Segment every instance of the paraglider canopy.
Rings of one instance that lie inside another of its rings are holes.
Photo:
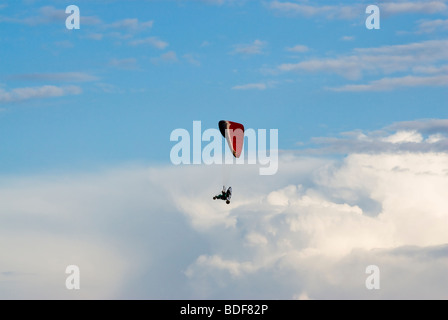
[[[219,127],[220,131],[227,141],[230,149],[233,153],[234,157],[239,158],[242,152],[244,140],[244,127],[242,124],[230,121],[223,120],[219,122]]]

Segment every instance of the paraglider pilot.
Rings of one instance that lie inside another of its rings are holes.
[[[230,200],[232,195],[232,189],[230,186],[226,191],[226,187],[224,185],[221,194],[217,195],[213,197],[213,200],[220,199],[224,201],[226,201],[227,204],[230,204]]]

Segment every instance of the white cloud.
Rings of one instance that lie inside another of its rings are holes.
[[[222,5],[227,2],[229,1],[223,0],[198,0],[200,1],[207,4],[218,5]]]
[[[427,74],[447,74],[448,72],[448,65],[436,66],[428,65],[430,66],[418,66],[413,68],[412,70],[414,73]]]
[[[124,19],[107,25],[108,28],[125,29],[129,31],[139,31],[149,29],[153,27],[154,21],[150,20],[151,21],[140,22],[139,19],[135,18],[127,18],[129,19]]]
[[[155,58],[151,58],[151,62],[154,64],[167,63],[174,63],[178,62],[177,54],[173,51],[169,51]]]
[[[335,73],[350,79],[355,79],[360,78],[362,72],[365,67],[363,69],[362,63],[358,57],[354,56],[349,56],[351,57],[347,57],[336,59],[318,59],[308,60],[297,63],[290,63],[282,64],[278,66],[278,70],[282,72],[302,71],[303,72],[320,72]]]
[[[426,142],[431,144],[436,143],[437,143],[444,140],[445,138],[442,134],[438,133],[439,134],[430,135],[426,140]]]
[[[447,236],[445,232],[447,217],[444,208],[447,201],[442,191],[448,186],[446,179],[448,154],[431,153],[423,154],[397,154],[390,153],[376,155],[352,154],[340,163],[326,163],[308,171],[316,185],[300,186],[288,185],[278,188],[250,181],[242,171],[237,172],[242,175],[234,184],[241,182],[245,196],[230,209],[230,215],[236,217],[237,221],[235,225],[210,225],[201,227],[201,233],[213,237],[219,244],[212,253],[200,256],[187,270],[187,274],[197,291],[203,293],[200,297],[231,298],[255,297],[260,298],[298,298],[297,292],[307,292],[302,297],[312,297],[317,299],[342,297],[349,298],[379,298],[365,288],[365,268],[372,263],[379,265],[382,273],[382,290],[378,293],[380,298],[422,298],[426,295],[416,288],[426,287],[427,297],[443,296],[448,279],[443,270],[448,258],[446,251]],[[277,182],[289,176],[290,181],[304,180],[293,178],[300,170],[303,159],[284,159],[280,166],[285,176],[276,178]],[[257,293],[249,289],[255,280],[258,288],[266,288]],[[439,278],[443,282],[438,285],[428,284],[429,280]],[[393,275],[400,274],[408,280],[397,282]],[[376,212],[368,213],[373,203],[378,203]],[[433,256],[428,252],[439,252]],[[242,242],[248,246],[239,247]],[[199,201],[196,197],[191,202]]]
[[[89,73],[81,72],[62,72],[60,73],[38,73],[22,74],[12,75],[7,78],[14,80],[28,81],[45,82],[86,82],[95,81],[99,78]]]
[[[418,28],[418,33],[432,33],[438,31],[444,31],[448,30],[448,19],[442,20],[444,19],[435,19],[437,20],[422,21],[419,23]]]
[[[432,14],[443,12],[447,11],[448,8],[444,1],[406,1],[402,2],[385,2],[380,5],[381,9],[387,14],[392,15],[409,13]]]
[[[294,15],[300,15],[308,17],[319,16],[323,16],[328,19],[351,19],[359,16],[360,9],[359,5],[350,6],[338,5],[322,5],[324,6],[311,5],[293,2],[289,2],[271,1],[268,6],[269,9],[275,12],[283,14]]]
[[[298,295],[296,295],[292,298],[295,300],[311,300],[306,292],[302,293]]]
[[[135,58],[128,58],[120,59],[114,58],[109,61],[109,65],[116,68],[127,70],[133,70],[137,69],[137,59]]]
[[[54,175],[3,177],[0,181],[0,238],[4,252],[0,257],[0,298],[66,298],[237,299],[447,299],[448,276],[446,272],[448,240],[447,226],[448,152],[399,152],[395,150],[361,153],[354,150],[347,157],[338,160],[281,153],[278,174],[271,177],[259,176],[257,167],[238,165],[232,168],[232,185],[234,192],[231,205],[211,200],[222,184],[220,166],[184,166],[124,167],[95,172]],[[391,137],[390,145],[428,144],[426,136],[444,135],[447,126],[445,119],[395,123],[396,132],[358,134],[359,139],[370,141]],[[78,293],[65,290],[65,266],[77,263],[81,269],[81,289]],[[366,267],[372,264],[379,266],[381,273],[381,290],[366,290]],[[425,140],[419,139],[417,133],[399,136],[403,128],[416,130]]]
[[[221,257],[216,255],[212,256],[201,255],[196,261],[194,265],[194,269],[190,267],[186,272],[187,277],[192,277],[196,273],[198,268],[202,269],[205,272],[209,272],[210,269],[214,271],[225,271],[229,273],[233,277],[240,277],[247,273],[251,273],[256,271],[256,267],[250,262],[242,262],[231,260],[225,260]]]
[[[429,119],[425,120],[402,122],[396,123],[381,130],[372,132],[364,132],[360,131],[346,132],[339,137],[328,138],[328,137],[313,138],[312,142],[318,144],[320,148],[309,150],[306,152],[331,153],[341,153],[345,154],[358,153],[367,153],[372,154],[385,152],[386,153],[425,152],[448,152],[448,120],[444,119]]]
[[[353,50],[353,53],[333,58],[316,58],[295,63],[290,63],[282,64],[277,67],[278,71],[285,72],[311,72],[315,73],[320,72],[337,74],[346,78],[355,80],[361,78],[365,73],[372,74],[379,74],[377,73],[390,74],[400,72],[411,72],[414,68],[431,66],[448,61],[448,40],[431,40],[426,41],[400,45],[394,45],[371,48],[357,48]]]
[[[232,54],[254,55],[255,55],[263,53],[263,49],[267,46],[267,41],[255,40],[254,42],[247,44],[239,44],[234,46],[234,51],[233,49]]]
[[[74,46],[73,42],[66,40],[62,40],[64,41],[59,41],[55,42],[55,45],[60,48],[69,49],[74,47],[75,45]]]
[[[294,45],[296,46],[286,48],[286,51],[299,53],[303,53],[309,51],[309,48],[307,46],[303,45]]]
[[[266,237],[261,234],[254,232],[247,234],[246,239],[247,244],[251,246],[263,246],[268,244],[268,241]]]
[[[87,34],[84,38],[92,40],[98,41],[102,40],[104,36],[102,35],[104,34],[98,33],[90,33],[92,34]]]
[[[68,16],[63,9],[58,9],[52,6],[45,6],[38,9],[38,15],[27,17],[22,18],[8,17],[0,17],[0,22],[17,23],[29,25],[33,26],[38,25],[44,24],[59,23],[64,23]],[[92,25],[101,23],[101,21],[98,17],[81,14],[80,21],[81,19],[81,24]]]
[[[197,55],[193,54],[184,54],[182,57],[190,64],[198,67],[202,64],[201,63],[199,60]]]
[[[30,87],[16,88],[9,91],[0,88],[0,103],[8,103],[15,102],[24,101],[32,99],[40,99],[54,97],[59,97],[69,95],[76,95],[82,93],[82,89],[77,86],[70,86],[60,87],[49,85],[38,87]]]
[[[395,133],[382,139],[383,141],[395,144],[398,143],[408,143],[406,142],[415,143],[420,143],[424,140],[422,136],[419,132],[415,131],[399,131]]]
[[[448,76],[442,75],[425,77],[415,76],[409,76],[394,78],[385,78],[378,80],[371,81],[369,84],[346,85],[342,87],[336,88],[331,88],[331,90],[338,92],[350,92],[373,91],[388,91],[393,90],[399,88],[408,88],[430,86],[436,87],[443,86],[448,86]]]
[[[340,39],[343,41],[352,41],[356,38],[353,36],[344,36]]]
[[[229,4],[234,5],[232,4],[240,5],[244,4],[247,0],[194,0],[207,4],[207,5],[211,5],[220,6]]]
[[[360,13],[364,13],[367,5],[360,4],[346,5],[322,5],[310,4],[306,1],[299,2],[283,1],[271,1],[267,6],[272,12],[289,15],[298,15],[308,17],[323,17],[327,19],[346,19],[348,20],[360,17]],[[388,1],[380,4],[381,12],[387,15],[393,15],[413,13],[428,14],[434,14],[447,11],[447,6],[444,1],[403,1],[399,2],[393,1]]]
[[[166,48],[169,44],[166,42],[162,40],[161,40],[157,37],[148,37],[148,38],[133,40],[128,43],[133,46],[145,45],[149,45],[153,47],[161,50]]]
[[[422,133],[436,134],[437,133],[448,133],[448,119],[427,119],[423,120],[409,121],[400,122],[393,124],[386,129],[393,130],[415,130]]]
[[[263,83],[249,83],[251,84],[239,85],[232,87],[233,90],[265,90],[267,89],[267,85]]]

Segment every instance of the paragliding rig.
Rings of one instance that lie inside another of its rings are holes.
[[[243,149],[244,139],[244,125],[236,122],[221,120],[218,124],[221,133],[223,137],[227,140],[228,146],[230,150],[235,158],[240,158]],[[213,199],[215,200],[219,199],[225,201],[229,205],[232,195],[232,189],[230,186],[227,190],[224,185],[221,194],[214,196]]]
[[[226,187],[224,185],[221,194],[215,196],[214,195],[213,200],[221,199],[220,200],[226,201],[227,204],[230,204],[230,202],[232,194],[232,189],[230,186],[226,191]]]

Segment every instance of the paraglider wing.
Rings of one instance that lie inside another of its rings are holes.
[[[220,131],[227,141],[230,149],[235,157],[239,158],[242,152],[244,140],[244,127],[242,124],[230,121],[225,121],[223,120],[219,122],[219,127]]]

